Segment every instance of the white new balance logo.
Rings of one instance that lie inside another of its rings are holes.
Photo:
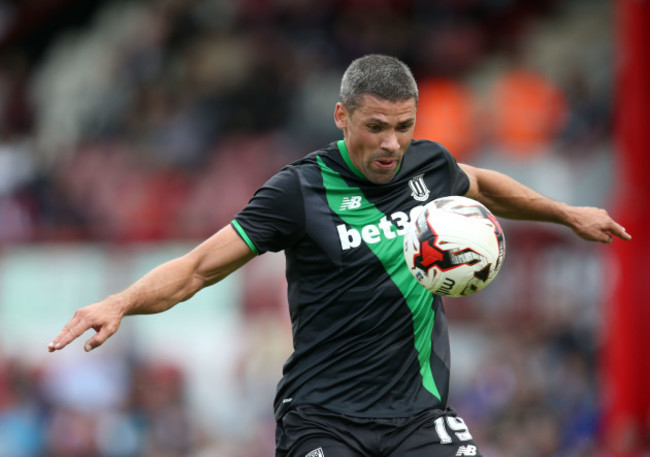
[[[456,454],[456,456],[476,456],[477,454],[477,447],[473,445],[464,445],[460,446]]]
[[[355,209],[360,207],[361,205],[362,197],[360,196],[353,196],[349,197],[343,197],[339,211],[344,211],[348,209]]]
[[[321,447],[318,448],[312,451],[305,455],[305,457],[324,457],[324,453]]]

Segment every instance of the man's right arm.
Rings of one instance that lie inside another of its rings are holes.
[[[83,348],[87,351],[99,346],[117,331],[123,316],[137,314],[150,314],[162,312],[191,297],[200,290],[219,281],[256,256],[229,224],[185,255],[171,260],[156,267],[126,289],[88,306],[78,309],[59,334],[47,347],[50,352],[62,349],[90,328],[98,332],[88,340]]]

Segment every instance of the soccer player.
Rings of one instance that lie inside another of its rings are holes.
[[[601,208],[571,206],[545,197],[501,173],[457,163],[449,152],[436,142],[412,140],[419,92],[409,67],[391,56],[369,55],[353,61],[344,74],[333,118],[345,139],[330,144],[283,168],[258,191],[232,222],[185,255],[158,266],[123,291],[78,310],[48,347],[50,351],[60,350],[91,327],[97,332],[84,344],[87,351],[97,347],[117,331],[123,316],[162,312],[193,296],[199,290],[217,282],[265,251],[285,251],[289,306],[293,329],[294,352],[286,362],[275,400],[277,456],[322,457],[361,457],[388,456],[411,457],[481,456],[464,421],[448,407],[449,375],[449,345],[447,327],[441,298],[426,291],[411,277],[402,256],[402,235],[411,214],[428,201],[450,195],[464,195],[484,203],[496,216],[564,224],[585,240],[609,243],[614,235],[627,241],[631,236]]]

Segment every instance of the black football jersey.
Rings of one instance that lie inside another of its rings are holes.
[[[369,182],[350,160],[345,144],[342,139],[285,167],[260,188],[231,224],[255,253],[284,250],[286,257],[286,272],[294,351],[284,366],[275,401],[276,416],[281,417],[286,408],[303,404],[314,404],[346,415],[364,417],[406,417],[429,408],[446,408],[448,394],[450,357],[448,331],[441,298],[428,292],[411,276],[403,256],[403,236],[408,223],[426,202],[444,196],[466,194],[470,181],[449,152],[435,142],[414,140],[405,154],[399,170],[392,182],[380,185]]]

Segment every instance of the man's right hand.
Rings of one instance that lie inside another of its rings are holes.
[[[117,331],[120,325],[123,315],[116,296],[111,296],[101,301],[85,307],[78,309],[56,338],[49,343],[48,348],[49,352],[60,350],[91,328],[95,330],[96,334],[91,337],[84,345],[84,350],[89,351],[101,345],[112,335]]]

